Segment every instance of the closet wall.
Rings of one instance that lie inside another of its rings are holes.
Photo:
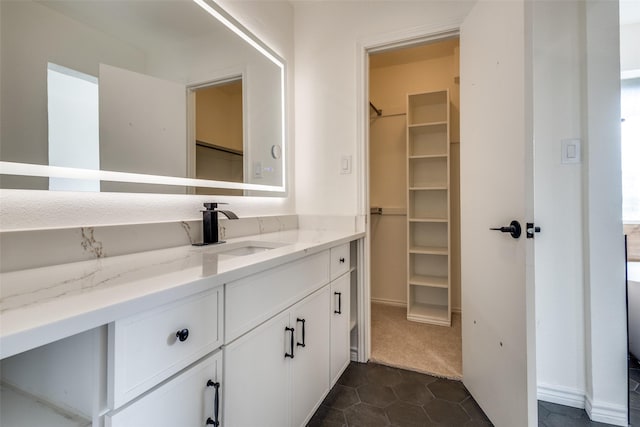
[[[407,265],[406,196],[406,94],[411,93],[449,89],[451,104],[451,242],[452,246],[451,297],[452,309],[460,312],[460,250],[459,161],[459,86],[456,79],[459,75],[459,43],[457,39],[370,55],[369,98],[377,108],[382,109],[382,116],[378,116],[371,108],[369,156],[370,207],[383,207],[383,215],[371,215],[371,301],[405,305],[407,301]]]

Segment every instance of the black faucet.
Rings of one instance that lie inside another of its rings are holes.
[[[194,244],[196,246],[225,243],[219,240],[218,221],[218,213],[221,213],[231,220],[238,219],[237,215],[230,211],[217,209],[219,204],[226,204],[224,203],[212,203],[204,203],[203,218],[203,242]]]

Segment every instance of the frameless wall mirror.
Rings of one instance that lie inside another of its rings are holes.
[[[285,190],[284,127],[284,62],[267,47],[241,27],[211,0],[41,0],[1,0],[0,5],[0,83],[2,92],[0,110],[0,188],[250,195],[281,195]]]

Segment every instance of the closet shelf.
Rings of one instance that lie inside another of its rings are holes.
[[[411,275],[409,280],[409,284],[415,286],[420,286],[449,289],[448,288],[449,285],[447,277],[432,276],[420,275]]]
[[[448,190],[448,189],[447,185],[443,186],[439,185],[441,186],[421,186],[409,187],[410,192],[411,191],[421,191]]]
[[[437,218],[433,217],[429,218],[415,217],[410,217],[408,222],[417,222],[438,223],[448,223],[448,219],[446,218]]]
[[[438,255],[449,255],[448,247],[426,246],[422,246],[412,245],[409,249],[409,253],[423,254]]]
[[[438,154],[420,155],[411,155],[410,154],[409,159],[427,159],[444,158],[445,160],[449,156],[445,153],[442,154]]]
[[[424,128],[438,126],[446,125],[449,123],[446,121],[438,121],[434,122],[428,122],[412,124],[408,125],[408,129]]]
[[[408,310],[407,318],[414,321],[441,325],[450,327],[448,306],[444,305],[429,304],[413,303]]]

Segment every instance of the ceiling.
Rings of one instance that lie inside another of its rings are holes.
[[[75,20],[112,36],[125,40],[141,49],[146,49],[187,40],[220,31],[229,31],[215,19],[190,0],[173,0],[169,1],[137,0],[119,1],[107,0],[62,0],[58,1],[40,0],[38,3],[55,10]]]

